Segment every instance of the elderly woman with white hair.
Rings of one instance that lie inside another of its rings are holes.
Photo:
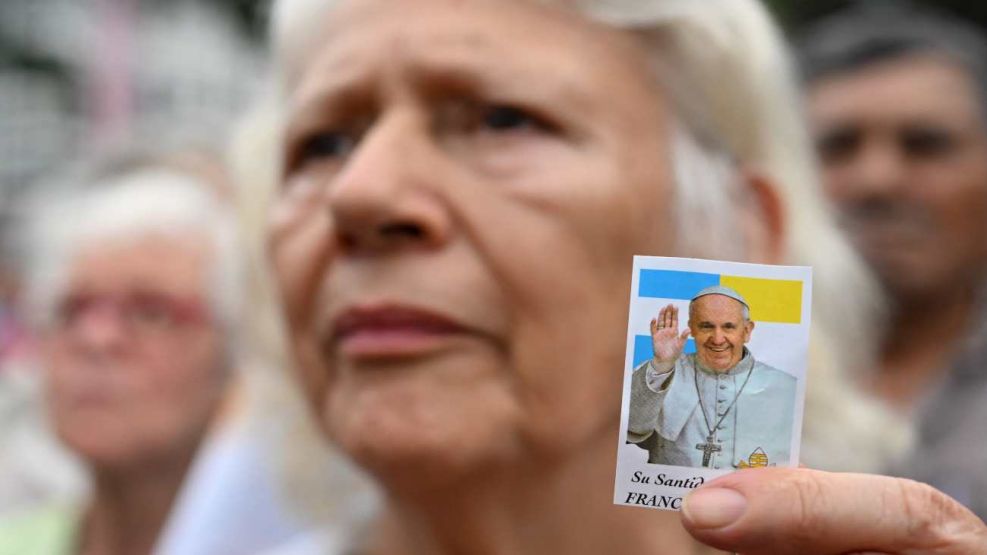
[[[818,298],[804,454],[810,465],[861,469],[889,455],[901,426],[871,409],[855,392],[848,370],[867,364],[869,281],[821,208],[789,70],[776,30],[754,0],[685,1],[385,0],[287,0],[275,6],[281,155],[267,240],[300,382],[326,435],[376,479],[387,495],[382,511],[352,549],[361,553],[701,553],[692,536],[715,548],[764,553],[832,553],[853,551],[966,552],[987,547],[984,526],[950,499],[921,485],[885,478],[780,468],[739,472],[711,483],[686,498],[682,517],[612,505],[626,311],[633,254],[671,255],[814,265]]]
[[[229,185],[218,164],[191,152],[160,157],[128,153],[65,178],[65,185],[39,197],[28,271],[30,311],[39,332],[48,418],[58,438],[88,469],[91,489],[82,499],[58,499],[22,515],[5,515],[0,525],[0,554],[142,554],[249,553],[282,541],[299,530],[271,502],[270,480],[241,429],[243,405],[223,412],[222,426],[216,426],[222,408],[230,409],[232,385],[243,360],[240,347],[243,259],[236,221],[224,188]],[[218,514],[214,497],[231,496],[230,482],[250,480],[236,487],[231,498],[250,503],[260,522],[252,523],[233,507]]]

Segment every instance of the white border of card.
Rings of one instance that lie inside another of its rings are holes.
[[[647,336],[647,346],[650,350],[650,323],[666,305],[671,304],[679,309],[679,332],[686,330],[690,298],[704,285],[740,283],[753,284],[747,289],[755,291],[755,300],[748,298],[755,327],[747,347],[757,360],[796,378],[794,409],[792,415],[788,461],[771,461],[769,465],[798,466],[811,314],[812,272],[810,267],[765,265],[693,259],[644,256],[634,256],[623,381],[623,391],[614,496],[614,504],[680,511],[683,496],[716,477],[736,471],[736,462],[723,469],[655,464],[648,463],[649,451],[627,441],[629,408],[636,349],[638,359],[642,356],[642,336]],[[774,294],[769,282],[759,280],[782,280],[788,283],[784,293]],[[763,314],[788,314],[784,317],[758,319]],[[785,300],[798,299],[794,304]],[[745,296],[740,287],[735,288]]]

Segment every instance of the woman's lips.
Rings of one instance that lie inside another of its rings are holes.
[[[403,358],[426,355],[439,349],[453,336],[468,332],[464,326],[442,315],[420,309],[393,305],[369,307],[355,307],[344,311],[333,321],[332,341],[337,352],[350,359],[372,359]]]

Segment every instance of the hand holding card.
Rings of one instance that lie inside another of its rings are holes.
[[[849,553],[866,552],[962,555],[987,552],[987,527],[971,512],[952,499],[927,485],[907,480],[874,475],[830,473],[806,469],[775,468],[734,473],[715,480],[685,498],[682,521],[687,530],[698,540],[717,548],[733,552],[783,555],[811,553]]]

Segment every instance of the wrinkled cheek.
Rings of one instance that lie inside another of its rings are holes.
[[[281,244],[273,245],[271,253],[274,266],[276,282],[276,291],[284,313],[292,327],[309,324],[315,312],[315,300],[325,267],[317,249],[318,245],[307,242],[301,237],[286,238]]]
[[[534,334],[521,351],[517,363],[522,382],[528,440],[545,454],[567,454],[605,435],[615,434],[619,427],[624,348],[624,329],[619,324],[612,327],[606,325],[608,318],[597,312],[598,318],[570,321],[539,334]]]
[[[318,413],[322,411],[328,384],[329,368],[322,351],[317,331],[316,317],[317,293],[313,291],[302,291],[297,284],[297,276],[289,274],[277,276],[280,282],[279,287],[285,315],[288,353],[291,363],[289,370],[298,381],[303,394],[311,409]]]
[[[285,318],[287,338],[295,376],[299,381],[306,399],[314,411],[322,412],[329,379],[329,370],[320,348],[317,328],[320,305],[320,289],[326,278],[334,251],[332,243],[331,227],[327,218],[312,212],[305,217],[291,219],[283,217],[274,221],[270,229],[267,248],[275,279],[276,300]]]
[[[312,412],[317,416],[320,421],[324,421],[330,409],[328,405],[330,389],[333,385],[334,368],[325,357],[316,338],[311,334],[291,338],[291,353],[294,363],[294,373],[299,382],[303,394]]]
[[[630,279],[630,256],[620,256],[610,260],[607,254],[592,249],[593,261],[588,263],[582,252],[565,258],[563,267],[578,274],[577,279],[562,274],[551,286],[539,290],[540,296],[528,306],[522,315],[524,326],[517,331],[517,365],[525,381],[526,405],[533,415],[530,430],[534,442],[557,455],[566,456],[604,438],[608,441],[618,432],[626,337],[627,302]]]
[[[528,405],[530,420],[526,424],[528,431],[528,438],[535,451],[550,457],[569,456],[606,437],[616,434],[619,429],[620,389],[608,380],[604,381],[573,376],[579,383],[564,385],[546,390]]]
[[[314,299],[335,252],[332,226],[329,217],[314,199],[307,196],[294,202],[284,201],[272,212],[268,226],[267,250],[277,282],[276,287],[288,318],[292,323],[309,320],[315,307]]]

